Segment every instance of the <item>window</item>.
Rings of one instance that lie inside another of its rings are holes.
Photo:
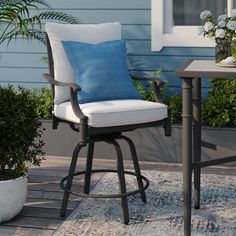
[[[202,23],[199,16],[202,11],[206,10],[210,10],[214,16],[218,17],[219,15],[229,13],[230,9],[236,4],[236,0],[170,0],[152,0],[152,51],[160,51],[163,46],[168,46],[199,47],[212,47],[215,45],[213,41],[209,39],[199,35],[199,25],[202,25]]]

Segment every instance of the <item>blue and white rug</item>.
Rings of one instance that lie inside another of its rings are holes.
[[[146,192],[147,196],[147,203],[142,203],[139,194],[129,197],[129,207],[130,221],[129,225],[122,224],[122,214],[120,204],[120,199],[91,199],[83,200],[80,204],[63,223],[54,234],[54,236],[183,236],[183,205],[182,182],[182,173],[178,172],[144,171],[141,173],[150,179],[150,186]],[[223,236],[236,236],[236,176],[202,174],[201,203],[201,210],[192,209],[192,235]],[[117,175],[108,172],[98,183],[92,192],[101,193],[107,192],[110,193],[118,192]],[[134,189],[130,186],[137,187],[135,176],[126,176],[128,190]]]

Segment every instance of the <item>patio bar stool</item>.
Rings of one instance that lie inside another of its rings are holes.
[[[121,198],[123,214],[123,220],[126,225],[129,221],[129,217],[127,197],[139,193],[143,202],[146,202],[145,190],[148,188],[149,182],[147,178],[141,175],[141,173],[134,144],[131,139],[123,135],[122,132],[132,131],[138,128],[163,126],[166,136],[170,136],[171,131],[168,107],[160,101],[159,90],[160,86],[163,82],[157,78],[152,80],[156,102],[142,101],[133,84],[127,68],[125,41],[121,39],[121,24],[117,22],[112,23],[94,24],[78,24],[72,25],[68,24],[48,23],[46,25],[49,66],[49,74],[44,74],[44,78],[51,83],[52,87],[54,103],[53,108],[53,129],[57,129],[59,123],[63,122],[69,124],[72,130],[78,133],[79,141],[73,151],[69,172],[67,176],[62,179],[61,186],[64,191],[64,195],[61,210],[61,216],[65,216],[65,214],[70,194],[75,194],[82,197],[103,198]],[[120,192],[111,194],[90,194],[90,188],[91,174],[98,172],[114,172],[118,174]],[[95,143],[103,141],[114,146],[117,158],[117,169],[93,169],[92,166]],[[123,158],[119,140],[124,140],[128,145],[130,149],[134,167],[134,171],[128,171],[124,170]],[[81,148],[86,146],[88,147],[85,171],[75,172],[78,156]],[[83,193],[72,191],[73,176],[84,174],[84,189]],[[127,192],[125,178],[125,174],[136,176],[138,188],[133,191]],[[138,80],[143,80],[143,78],[136,78],[132,78]]]

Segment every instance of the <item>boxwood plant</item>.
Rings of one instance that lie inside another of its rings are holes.
[[[40,123],[36,109],[36,101],[29,90],[23,89],[22,88],[17,90],[11,86],[6,87],[0,87],[0,141],[0,180],[15,178],[26,174],[27,170],[27,163],[31,163],[34,165],[39,165],[43,158],[44,152],[43,154],[42,148],[44,144],[41,138],[43,130]]]
[[[212,84],[212,87],[207,98],[206,99],[203,103],[202,110],[202,119],[203,123],[214,127],[231,126],[236,126],[236,80],[216,78],[211,80]]]

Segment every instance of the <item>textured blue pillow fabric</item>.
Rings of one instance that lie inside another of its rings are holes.
[[[127,68],[125,40],[116,40],[114,41],[110,41],[94,45],[72,41],[62,41],[63,46],[69,60],[69,61],[73,68],[75,73],[76,81],[80,86],[81,90],[78,94],[79,104],[97,101],[125,99],[141,99],[132,82]]]

